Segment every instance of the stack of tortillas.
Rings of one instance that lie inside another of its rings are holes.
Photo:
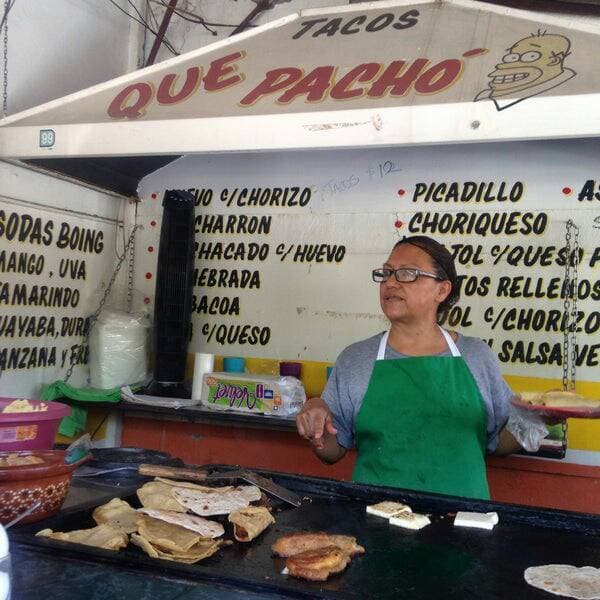
[[[584,600],[600,600],[600,569],[588,566],[579,568],[569,565],[550,564],[541,566],[530,567],[524,571],[524,577],[528,584],[553,594]]]
[[[215,539],[225,535],[223,524],[203,517],[215,515],[231,515],[230,521],[235,525],[235,536],[238,541],[249,542],[275,521],[265,507],[250,506],[250,502],[261,500],[261,490],[255,486],[239,486],[209,487],[187,482],[156,478],[136,491],[143,508],[136,509],[120,498],[115,498],[94,510],[92,515],[97,527],[69,532],[55,532],[49,529],[41,530],[37,535],[54,539],[114,550],[125,548],[130,540],[152,557],[191,564],[212,556],[221,546],[233,543]]]
[[[197,532],[187,528],[188,523],[181,519],[184,526],[145,515],[140,515],[137,522],[137,533],[132,533],[131,541],[142,549],[151,557],[192,564],[210,556],[218,550],[223,543],[201,535]]]

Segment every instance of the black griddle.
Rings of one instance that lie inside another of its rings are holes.
[[[34,533],[44,528],[65,531],[95,526],[91,514],[93,506],[66,511],[42,522],[13,528],[10,541],[69,559],[109,563],[149,575],[207,582],[255,592],[298,598],[423,599],[465,600],[470,599],[550,599],[551,595],[526,585],[522,572],[530,566],[553,563],[600,566],[600,516],[534,508],[418,493],[385,487],[369,486],[253,469],[259,473],[311,500],[306,500],[298,510],[272,499],[276,523],[255,541],[222,548],[216,555],[195,565],[187,565],[149,558],[133,544],[118,553],[36,537]],[[366,555],[355,557],[345,571],[323,583],[298,580],[281,574],[285,560],[272,557],[270,547],[280,535],[298,531],[317,531],[353,535],[366,549]],[[365,513],[365,505],[383,500],[395,500],[408,503],[414,511],[431,514],[432,524],[421,531],[413,532],[390,526],[386,520]],[[499,513],[500,523],[491,531],[453,527],[453,513],[459,510]],[[225,470],[232,467],[206,464],[205,469]],[[133,506],[140,506],[136,496],[125,497]],[[226,528],[227,537],[232,537],[230,529]]]

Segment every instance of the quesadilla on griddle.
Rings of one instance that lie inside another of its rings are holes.
[[[257,537],[271,524],[276,521],[266,507],[258,506],[249,506],[234,512],[230,513],[228,519],[234,525],[234,536],[237,541],[244,542],[249,542]]]

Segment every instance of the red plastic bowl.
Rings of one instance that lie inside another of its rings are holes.
[[[44,462],[39,464],[19,466],[0,466],[0,523],[7,523],[23,512],[38,501],[42,502],[40,506],[28,516],[22,519],[19,523],[35,522],[53,515],[59,511],[70,487],[73,471],[90,457],[87,456],[77,462],[70,465],[65,464],[65,450],[40,451],[0,452],[0,458],[9,454],[15,454],[19,456],[33,456],[41,458]]]
[[[53,448],[56,435],[60,421],[64,417],[70,415],[71,409],[68,405],[57,402],[44,402],[37,400],[28,400],[32,405],[46,404],[49,410],[40,412],[3,413],[3,408],[18,398],[9,398],[1,397],[0,402],[0,451],[31,450],[49,450]]]

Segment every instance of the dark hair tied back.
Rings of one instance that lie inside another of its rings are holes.
[[[417,235],[403,238],[394,245],[394,249],[405,244],[410,244],[419,248],[428,254],[432,260],[435,274],[450,282],[452,286],[450,294],[438,307],[438,314],[443,314],[459,301],[460,295],[458,281],[458,277],[452,256],[445,246],[430,237],[421,235]]]

